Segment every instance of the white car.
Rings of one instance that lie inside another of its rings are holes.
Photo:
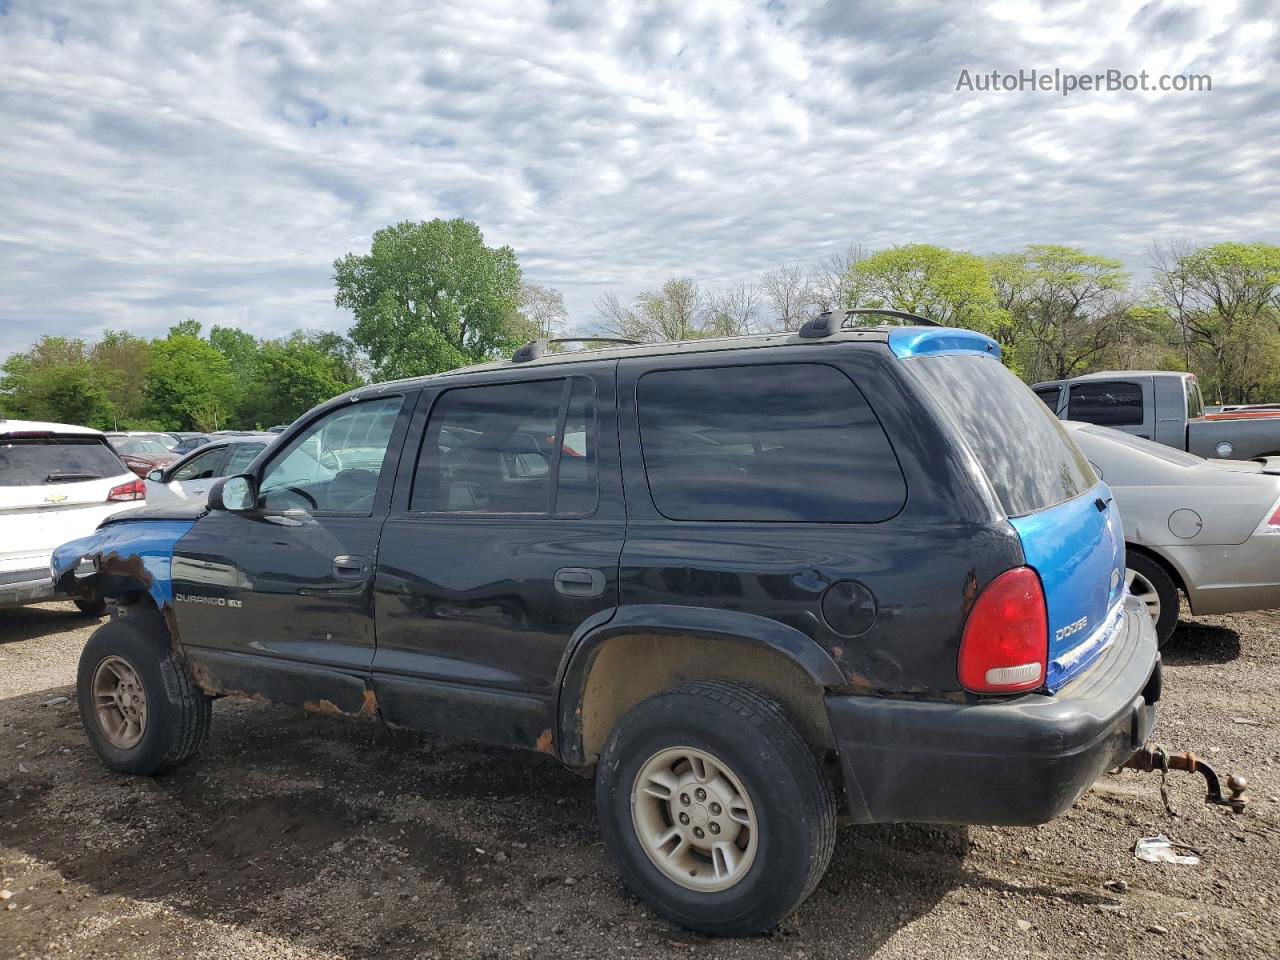
[[[55,594],[49,568],[51,552],[62,543],[90,534],[106,516],[138,505],[146,497],[143,482],[134,475],[108,443],[103,433],[89,428],[53,423],[0,419],[0,607],[48,600]],[[99,616],[105,607],[102,601],[76,600],[77,606],[87,614]]]
[[[172,464],[151,470],[145,477],[146,497],[149,504],[162,504],[190,500],[205,500],[214,481],[218,478],[243,472],[266,447],[278,437],[273,434],[248,434],[215,438]]]

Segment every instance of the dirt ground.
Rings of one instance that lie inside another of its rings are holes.
[[[1182,773],[1170,780],[1176,820],[1164,814],[1156,776],[1131,772],[1106,777],[1060,820],[1037,829],[900,826],[843,829],[830,873],[810,900],[772,936],[720,941],[690,934],[656,917],[621,887],[598,841],[590,785],[541,755],[479,746],[234,700],[215,703],[213,735],[201,756],[178,772],[154,780],[119,777],[99,766],[79,727],[72,687],[77,657],[93,627],[69,604],[53,603],[0,614],[0,958],[247,957],[793,957],[797,958],[1186,957],[1280,957],[1280,614],[1186,619],[1166,651],[1165,696],[1156,736],[1171,747],[1194,749],[1251,781],[1252,809],[1243,817],[1203,805],[1202,780]],[[1204,851],[1198,866],[1153,865],[1134,860],[1133,841],[1159,831]]]

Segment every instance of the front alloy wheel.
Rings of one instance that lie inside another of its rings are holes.
[[[147,701],[145,691],[136,670],[120,656],[108,656],[99,663],[94,672],[92,683],[92,694],[98,727],[111,745],[121,750],[129,750],[137,746],[145,734],[147,723]]]
[[[658,869],[681,886],[697,891],[721,891],[731,887],[749,872],[758,848],[758,827],[751,802],[740,780],[724,761],[703,750],[683,746],[659,751],[646,762],[636,776],[632,790],[632,815],[634,827],[646,854]]]

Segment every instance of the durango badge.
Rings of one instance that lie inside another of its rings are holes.
[[[182,602],[239,608],[243,607],[243,601],[240,600],[217,597],[193,595],[175,594],[175,600]]]

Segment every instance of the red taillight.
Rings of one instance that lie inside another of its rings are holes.
[[[112,488],[107,495],[107,502],[145,500],[145,486],[141,478],[131,482]]]
[[[959,681],[967,690],[978,693],[1008,693],[1034,689],[1043,683],[1047,664],[1048,640],[1047,612],[1042,585],[1036,573],[1028,567],[1019,567],[1002,573],[981,592],[968,615],[961,642],[958,665]]]
[[[1268,520],[1267,525],[1271,527],[1280,527],[1280,504],[1278,504]]]

